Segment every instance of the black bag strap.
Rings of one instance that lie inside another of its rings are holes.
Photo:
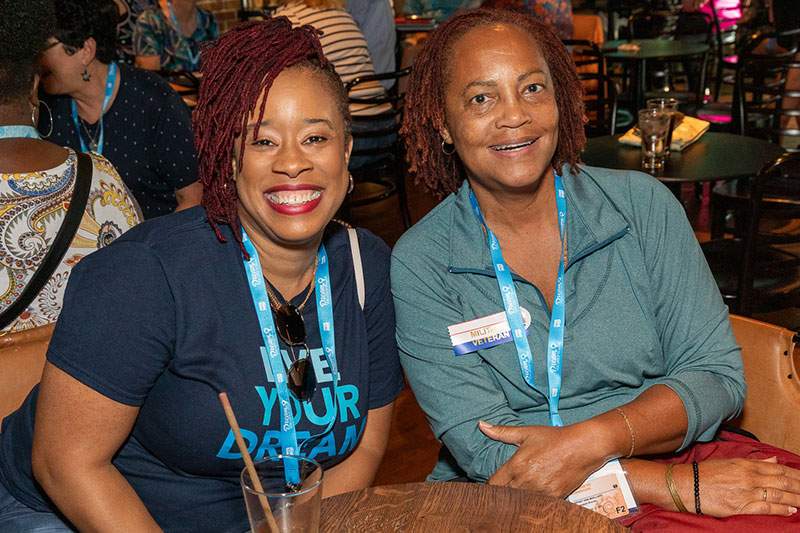
[[[44,258],[31,279],[15,302],[0,314],[0,331],[12,323],[28,306],[40,292],[57,268],[69,247],[76,233],[85,210],[92,181],[93,165],[91,157],[80,152],[77,156],[77,173],[72,198],[61,226]]]

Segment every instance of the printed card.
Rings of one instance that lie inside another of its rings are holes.
[[[625,516],[636,510],[636,503],[624,472],[619,461],[615,460],[608,463],[590,476],[581,486],[566,499],[571,502],[604,515],[610,519],[614,519]]]

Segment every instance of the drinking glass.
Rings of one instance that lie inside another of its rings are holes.
[[[669,123],[667,137],[665,143],[665,157],[669,157],[673,133],[678,114],[678,100],[674,98],[654,98],[646,100],[647,109],[659,109],[669,114]]]
[[[322,490],[323,472],[321,466],[315,461],[302,457],[286,455],[277,455],[254,464],[263,491],[257,490],[247,468],[243,469],[241,476],[241,484],[252,533],[315,533],[319,532],[321,494]],[[277,526],[277,530],[271,529],[264,508],[267,501]],[[299,474],[299,482],[292,484],[287,483],[287,469]]]
[[[652,171],[657,170],[663,167],[665,158],[665,146],[670,119],[669,114],[659,109],[652,108],[639,111],[639,128],[641,135],[642,157],[642,167],[647,170]]]

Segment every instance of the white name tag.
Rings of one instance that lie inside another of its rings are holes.
[[[505,312],[501,312],[495,314],[452,325],[448,327],[454,354],[458,356],[513,341]],[[521,313],[526,330],[530,327],[531,315],[525,308],[520,307]]]
[[[608,463],[588,477],[581,487],[567,497],[568,501],[604,515],[610,519],[614,519],[625,516],[635,511],[637,506],[622,466],[617,459]]]

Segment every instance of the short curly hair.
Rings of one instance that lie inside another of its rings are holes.
[[[43,49],[47,40],[52,34],[55,23],[54,8],[51,0],[1,0],[0,5],[0,33],[3,37],[3,43],[0,47],[0,88],[0,105],[6,105],[27,96],[30,92],[37,67],[37,60]]]
[[[457,190],[464,178],[464,169],[456,154],[443,153],[440,132],[445,124],[445,86],[454,43],[471,29],[488,25],[501,24],[519,28],[532,37],[537,44],[551,72],[559,114],[558,142],[551,164],[558,172],[565,163],[574,169],[586,140],[584,129],[583,91],[572,60],[564,45],[549,27],[527,14],[504,9],[483,9],[460,11],[435,30],[425,42],[414,63],[406,96],[407,104],[401,132],[406,144],[409,169],[415,180],[437,196],[441,197]]]
[[[97,42],[96,59],[102,63],[109,64],[115,59],[117,51],[117,26],[120,16],[116,3],[112,0],[54,0],[56,11],[56,27],[53,36],[66,46],[74,50],[83,47],[85,41],[91,37]]]

